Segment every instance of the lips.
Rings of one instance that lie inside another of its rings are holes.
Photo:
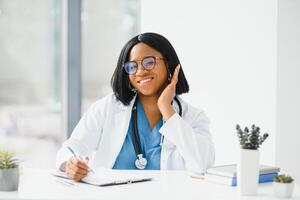
[[[137,81],[138,84],[142,85],[146,84],[150,82],[155,78],[153,77],[146,77],[148,78],[144,78],[142,79]]]

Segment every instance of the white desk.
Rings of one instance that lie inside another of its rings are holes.
[[[154,181],[123,185],[104,187],[100,187],[89,185],[82,183],[77,183],[73,186],[67,186],[56,182],[57,178],[49,174],[49,170],[27,168],[23,170],[20,180],[19,191],[17,192],[0,192],[0,199],[6,200],[19,199],[96,199],[100,200],[103,199],[107,200],[114,199],[123,200],[128,199],[133,200],[137,199],[141,200],[145,200],[149,199],[154,200],[163,199],[167,200],[178,199],[217,200],[215,199],[230,200],[240,199],[243,200],[254,200],[252,199],[266,200],[277,199],[273,194],[273,189],[271,183],[264,184],[260,184],[258,194],[257,196],[246,196],[240,197],[237,193],[236,187],[225,186],[204,181],[204,180],[190,178],[189,174],[183,171],[126,171],[126,173],[141,174],[147,175],[153,177]],[[296,199],[300,200],[300,187],[295,185],[294,195],[292,199]]]

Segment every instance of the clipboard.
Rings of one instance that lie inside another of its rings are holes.
[[[108,169],[105,169],[98,171],[94,174],[90,174],[79,182],[92,185],[97,186],[105,187],[110,186],[120,185],[137,183],[151,181],[154,179],[150,177],[147,177],[137,176],[126,174],[127,173],[118,174],[113,171],[114,170]],[[52,170],[51,169],[50,174],[56,177],[67,179],[71,179],[66,175],[66,173],[56,170]]]
[[[150,181],[153,179],[151,178],[133,178],[131,179],[123,180],[115,181],[108,183],[101,184],[99,185],[95,185],[98,186],[104,187],[109,186],[119,185],[128,184],[143,182]],[[92,185],[94,185],[93,183]]]

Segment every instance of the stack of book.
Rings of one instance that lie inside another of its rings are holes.
[[[236,164],[231,164],[233,165],[227,165],[217,166],[207,169],[206,173],[205,174],[204,179],[211,182],[223,184],[232,186],[236,186],[237,184],[237,172],[236,174],[237,169]],[[269,166],[265,165],[260,165],[259,170],[259,178],[258,182],[260,183],[271,182],[273,181],[273,177],[277,175],[280,170],[278,167]]]

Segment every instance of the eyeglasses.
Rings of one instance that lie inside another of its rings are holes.
[[[149,70],[153,69],[156,63],[156,60],[164,60],[164,58],[156,57],[152,56],[149,56],[145,57],[141,60],[132,61],[126,62],[123,66],[126,72],[130,75],[132,75],[136,73],[138,69],[138,61],[141,61],[141,64],[145,70],[149,71]]]

